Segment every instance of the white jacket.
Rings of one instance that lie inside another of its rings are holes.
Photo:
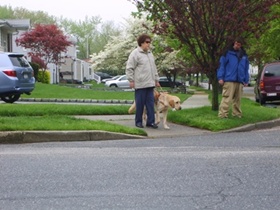
[[[135,89],[139,89],[151,87],[155,87],[155,83],[159,80],[159,78],[157,70],[155,63],[154,57],[151,51],[149,51],[145,52],[141,47],[137,47],[137,48],[133,50],[129,56],[126,67],[126,71],[127,79],[130,81],[134,81]]]

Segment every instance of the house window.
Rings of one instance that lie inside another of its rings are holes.
[[[3,34],[1,33],[1,29],[0,31],[0,51],[4,51],[4,47],[3,38]]]
[[[12,45],[12,34],[8,34],[7,37],[7,44],[6,48],[7,46],[7,51],[9,52],[13,52]]]

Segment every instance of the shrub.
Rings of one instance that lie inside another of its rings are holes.
[[[38,82],[41,82],[46,84],[50,84],[50,71],[48,70],[44,70],[40,69],[38,73]]]

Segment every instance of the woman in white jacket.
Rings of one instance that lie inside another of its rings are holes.
[[[154,105],[154,96],[153,92],[154,88],[160,86],[158,72],[155,63],[154,56],[150,50],[151,38],[148,34],[141,34],[137,40],[138,44],[137,48],[133,50],[129,56],[126,67],[126,74],[128,79],[130,83],[130,87],[135,89],[136,114],[135,115],[135,125],[140,128],[143,128],[143,123],[142,118],[144,107],[146,107],[147,113],[147,118],[146,127],[157,128],[159,127],[155,124]]]

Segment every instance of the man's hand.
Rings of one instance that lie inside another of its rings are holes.
[[[155,86],[157,87],[161,87],[160,83],[157,81],[156,80]]]
[[[220,85],[224,85],[224,81],[222,79],[218,81]]]

